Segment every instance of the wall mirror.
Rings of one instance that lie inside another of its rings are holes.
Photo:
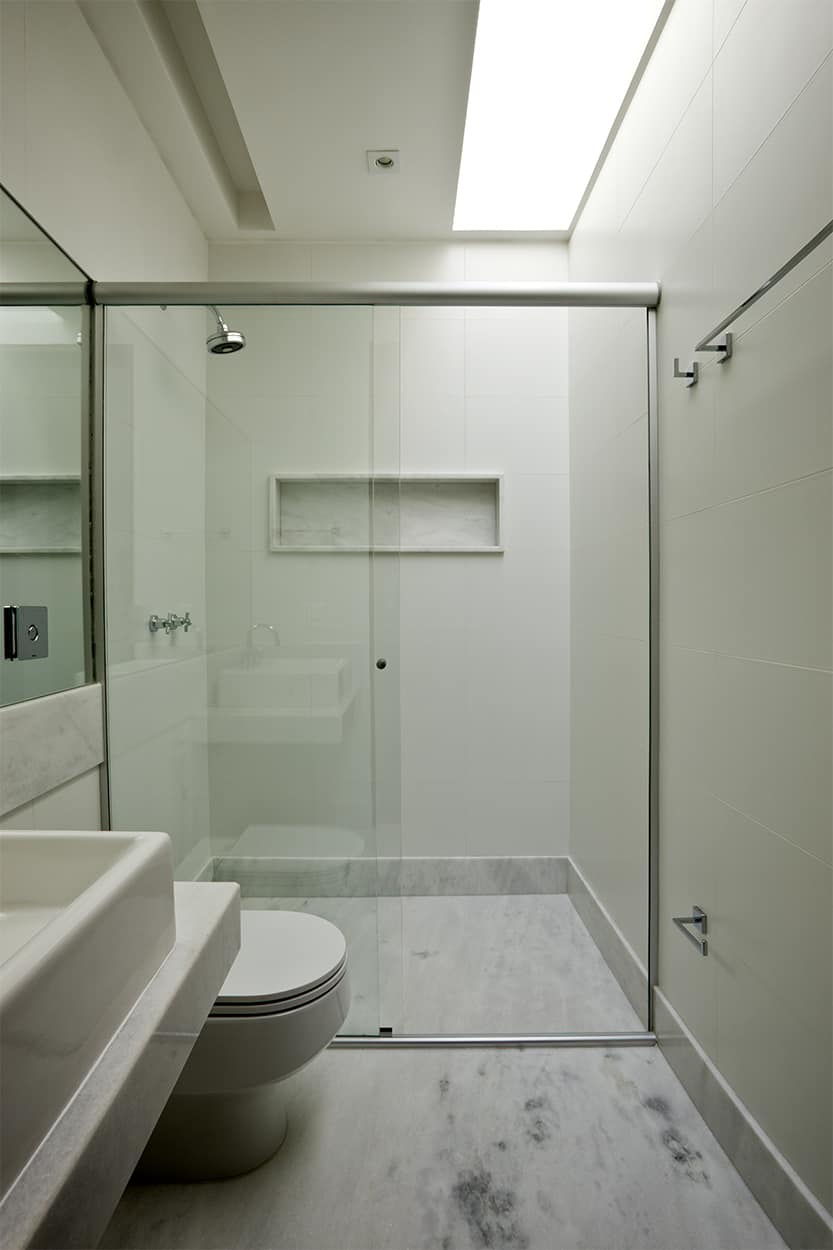
[[[84,306],[52,306],[34,301],[37,284],[82,283],[87,277],[0,187],[0,605],[4,611],[0,641],[0,705],[11,704],[78,686],[86,681],[84,557],[87,505],[83,484],[87,422],[84,416],[88,351],[84,333]]]

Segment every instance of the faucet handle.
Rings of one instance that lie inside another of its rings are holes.
[[[148,618],[148,628],[151,633],[154,634],[162,630],[168,635],[177,627],[176,618],[169,612],[166,618],[154,613]]]
[[[187,633],[192,626],[192,622],[189,611],[186,611],[185,615],[180,619],[180,623],[183,627],[185,633]]]

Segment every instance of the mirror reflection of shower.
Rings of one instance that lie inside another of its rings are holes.
[[[243,349],[247,343],[243,332],[231,330],[224,320],[216,306],[208,305],[209,309],[213,312],[217,322],[216,330],[206,339],[206,345],[210,353],[223,355],[233,353]]]

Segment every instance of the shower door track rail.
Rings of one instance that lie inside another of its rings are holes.
[[[330,1044],[330,1049],[354,1049],[377,1048],[411,1049],[530,1048],[648,1047],[656,1045],[658,1039],[652,1031],[620,1033],[488,1034],[416,1034],[345,1035],[337,1036]]]
[[[282,283],[199,282],[170,284],[101,282],[91,283],[90,294],[93,303],[109,306],[174,305],[350,305],[581,307],[631,307],[654,308],[659,304],[660,292],[659,283],[544,283],[540,282],[508,283],[466,282],[451,284],[428,282],[401,283],[397,282],[332,284],[302,281]]]

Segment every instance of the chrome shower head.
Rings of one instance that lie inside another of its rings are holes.
[[[209,306],[217,321],[217,329],[206,339],[206,345],[210,353],[223,355],[233,353],[243,349],[247,343],[245,337],[241,332],[230,330],[215,306]]]

